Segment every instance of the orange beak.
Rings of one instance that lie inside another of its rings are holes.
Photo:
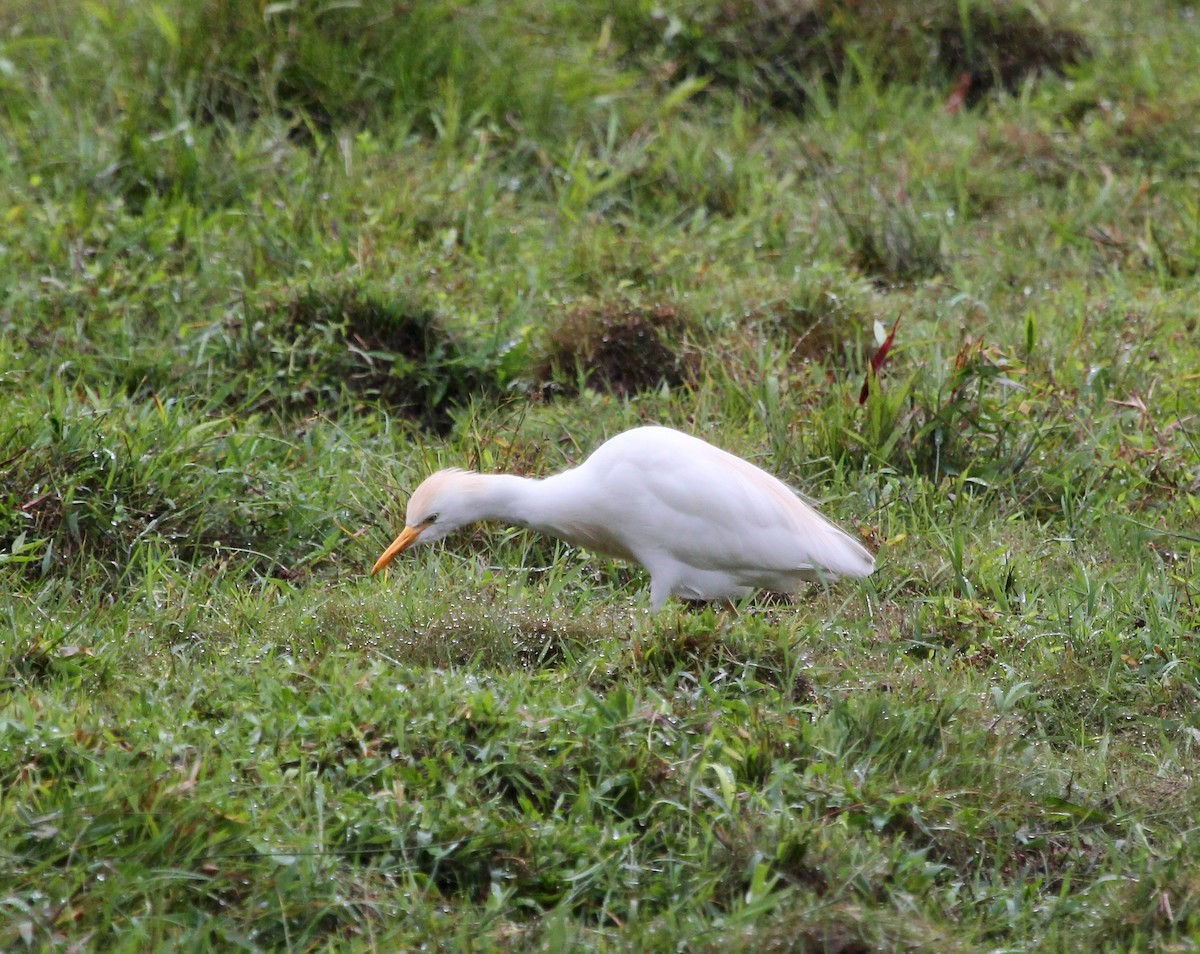
[[[407,526],[402,532],[387,548],[375,563],[370,574],[374,576],[398,555],[416,542],[424,528]]]

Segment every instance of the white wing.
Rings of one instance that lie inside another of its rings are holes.
[[[624,545],[649,567],[657,554],[697,569],[719,571],[748,581],[771,573],[812,578],[840,575],[859,577],[868,575],[874,567],[874,557],[858,542],[826,519],[782,482],[757,467],[696,438],[666,428],[648,427],[624,433],[605,444],[580,468],[605,487],[606,508],[616,508],[609,525],[628,527]]]

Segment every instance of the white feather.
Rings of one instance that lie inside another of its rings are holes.
[[[659,609],[670,595],[706,600],[731,598],[759,588],[791,593],[804,581],[869,576],[875,560],[863,545],[833,524],[783,482],[759,468],[704,441],[669,428],[653,426],[633,429],[608,440],[578,467],[543,480],[451,470],[435,473],[420,485],[410,498],[405,531],[377,562],[374,573],[410,544],[438,539],[462,525],[487,519],[533,528],[582,547],[641,564],[651,573],[651,605]]]

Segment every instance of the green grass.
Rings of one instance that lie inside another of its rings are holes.
[[[1200,278],[1200,25],[1181,2],[860,4],[686,3],[258,5],[18,2],[0,11],[0,870],[0,948],[7,950],[201,950],[1190,951],[1200,936],[1200,592],[1200,342],[1195,311]],[[521,531],[479,527],[368,578],[415,485],[438,465],[546,474],[578,462],[605,437],[647,421],[696,432],[801,486],[880,554],[873,577],[804,593],[792,604],[650,613],[644,573]],[[895,326],[895,348],[859,404],[872,354]],[[963,71],[972,77],[963,103],[946,108]]]

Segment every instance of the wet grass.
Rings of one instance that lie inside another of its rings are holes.
[[[1198,786],[1200,456],[1196,367],[1198,26],[1185,6],[952,4],[814,4],[802,19],[784,4],[546,4],[244,10],[230,4],[9,4],[0,15],[0,588],[0,946],[6,950],[288,949],[1188,951],[1200,929]],[[874,576],[780,602],[650,613],[643,573],[520,531],[478,527],[367,578],[417,482],[439,465],[544,475],[578,462],[606,436],[651,421],[698,433],[800,485],[880,553]]]

